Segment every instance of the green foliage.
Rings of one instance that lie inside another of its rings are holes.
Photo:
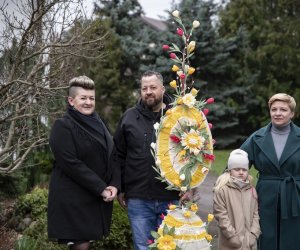
[[[38,187],[34,188],[32,192],[19,197],[17,204],[17,209],[16,211],[17,215],[26,216],[24,215],[30,214],[30,217],[35,220],[39,218],[44,215],[47,210],[48,194],[48,190],[46,189],[42,189]]]
[[[22,238],[18,240],[14,249],[17,250],[38,250],[37,246],[37,242],[32,238],[25,236],[22,237]]]
[[[248,47],[244,54],[232,54],[233,58],[240,60],[240,70],[247,73],[249,79],[251,95],[256,102],[256,109],[248,110],[247,125],[251,128],[260,127],[266,124],[269,120],[267,102],[270,96],[276,93],[283,92],[293,95],[298,96],[300,70],[298,66],[300,51],[300,46],[299,42],[300,38],[299,28],[300,20],[300,10],[298,1],[294,1],[282,0],[278,1],[262,0],[255,0],[251,1],[245,0],[238,0],[229,2],[222,11],[220,17],[220,33],[225,37],[234,37],[241,28],[247,32],[248,36]],[[299,121],[299,116],[296,115],[296,121]],[[300,107],[296,110],[299,114]]]
[[[36,242],[36,246],[38,250],[42,249],[53,250],[65,250],[69,248],[65,245],[61,245],[56,243],[57,242],[49,241],[47,233],[47,226],[46,211],[44,211],[44,213],[39,216],[39,218],[34,221],[23,233],[23,234],[32,239]]]
[[[27,182],[28,180],[22,171],[17,171],[9,175],[4,175],[0,174],[0,196],[3,197],[12,197],[10,198],[16,197],[21,194],[23,194],[27,187]]]
[[[16,215],[22,216],[29,215],[33,220],[32,224],[27,228],[25,229],[23,233],[26,237],[17,244],[25,244],[31,246],[29,242],[36,241],[36,249],[58,250],[67,249],[66,245],[59,245],[48,240],[47,231],[47,216],[48,190],[36,187],[32,192],[22,196],[18,199],[16,211]],[[130,226],[126,211],[122,209],[118,202],[114,202],[114,205],[110,235],[102,241],[97,242],[92,245],[92,249],[98,250],[101,249],[117,249],[124,250],[133,249],[132,242],[132,238]],[[29,249],[27,248],[19,248],[22,249]]]
[[[26,167],[19,169],[8,175],[4,175],[0,174],[0,195],[3,196],[16,197],[19,195],[23,195],[37,185],[45,185],[48,181],[50,174],[52,166],[52,162],[53,158],[48,147],[40,148],[37,150],[33,150],[28,157],[25,163]]]
[[[114,204],[111,227],[109,236],[102,241],[97,242],[93,245],[92,249],[96,250],[101,249],[107,249],[107,250],[111,249],[128,250],[133,249],[132,240],[132,236],[129,222],[126,211],[121,207],[117,201],[115,201]]]

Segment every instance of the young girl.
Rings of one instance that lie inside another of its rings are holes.
[[[218,249],[227,250],[249,250],[256,245],[257,239],[261,233],[259,224],[258,207],[256,190],[250,183],[252,178],[248,173],[249,165],[248,154],[244,151],[240,149],[236,149],[231,152],[228,161],[228,170],[217,179],[214,189],[214,202],[213,207],[215,217],[218,223],[219,231],[219,238]]]

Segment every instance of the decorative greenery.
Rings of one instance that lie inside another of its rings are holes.
[[[150,249],[157,250],[155,249],[162,250],[182,250],[176,244],[172,236],[174,235],[175,231],[175,227],[170,228],[165,224],[160,234],[154,231],[151,231],[151,235],[153,236],[154,240],[154,242],[153,243],[149,245],[149,249]]]
[[[176,32],[182,41],[182,49],[174,43],[170,45],[165,44],[162,46],[163,50],[168,52],[171,60],[175,63],[172,68],[172,72],[176,72],[176,80],[170,81],[170,86],[176,90],[175,100],[172,104],[172,108],[168,110],[159,123],[153,125],[156,131],[157,143],[152,143],[153,154],[156,161],[157,171],[160,175],[159,179],[164,182],[168,182],[169,186],[166,189],[175,190],[179,190],[184,192],[198,185],[202,182],[210,167],[211,163],[214,159],[213,150],[213,144],[210,129],[213,125],[207,122],[206,116],[209,111],[204,105],[214,103],[214,98],[209,98],[206,100],[195,100],[199,90],[193,88],[194,82],[191,75],[197,70],[190,65],[189,59],[193,56],[196,46],[196,41],[190,41],[194,30],[200,26],[200,22],[194,19],[191,28],[188,32],[182,22],[179,11],[175,10],[172,14],[179,27]]]
[[[197,216],[196,213],[198,211],[198,207],[196,203],[190,202],[186,202],[183,206],[179,206],[171,204],[169,206],[168,215],[164,219],[165,223],[159,227],[157,232],[151,230],[151,234],[154,240],[149,240],[149,249],[156,250],[180,250],[181,248],[177,245],[178,239],[182,239],[187,240],[192,239],[196,240],[197,239],[205,239],[209,242],[211,242],[213,238],[210,234],[206,232],[210,222],[214,219],[214,214],[208,214],[207,218],[207,222],[205,225],[206,230],[203,234],[197,235],[183,235],[175,234],[176,228],[181,228],[179,227],[189,225],[200,226],[204,224],[200,218],[196,221],[190,222],[189,219],[193,216]],[[183,217],[187,219],[185,222],[176,220],[170,215],[169,211],[180,212]]]

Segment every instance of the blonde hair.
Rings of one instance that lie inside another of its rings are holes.
[[[230,171],[227,170],[227,171],[220,175],[217,180],[213,189],[214,193],[216,191],[218,191],[230,181],[231,176]],[[252,183],[253,178],[252,176],[248,174],[247,179],[247,181],[248,179],[251,185]]]
[[[72,78],[69,82],[69,88],[68,92],[69,96],[70,96],[74,97],[76,92],[76,88],[79,87],[84,88],[82,89],[94,90],[95,88],[95,84],[93,80],[88,77],[84,75],[82,76],[80,76]]]
[[[279,101],[286,102],[293,113],[295,111],[296,105],[295,99],[291,96],[287,94],[283,93],[277,93],[270,98],[268,102],[269,109],[270,109],[272,105],[275,101]]]

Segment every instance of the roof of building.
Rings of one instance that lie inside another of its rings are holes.
[[[150,18],[145,16],[141,16],[141,20],[146,24],[147,24],[153,28],[154,29],[158,31],[165,31],[167,29],[167,25],[166,25],[165,21],[164,21],[157,19]]]

